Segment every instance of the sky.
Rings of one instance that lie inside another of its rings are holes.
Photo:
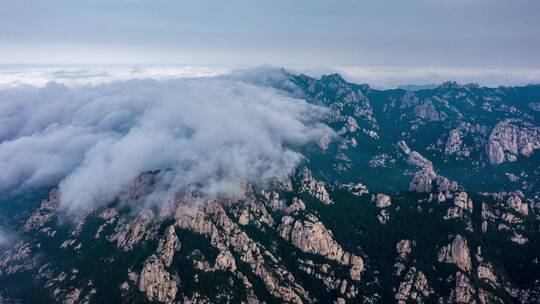
[[[300,1],[250,1],[246,0],[214,1],[202,0],[194,1],[90,0],[22,1],[0,0],[0,65],[179,65],[223,67],[231,68],[269,65],[303,69],[332,68],[344,71],[364,71],[371,69],[408,73],[410,69],[420,72],[430,68],[445,71],[459,69],[463,70],[490,71],[494,73],[538,73],[540,66],[540,1],[528,0],[409,0],[326,1],[322,0]],[[521,76],[520,82],[527,82],[531,76]]]

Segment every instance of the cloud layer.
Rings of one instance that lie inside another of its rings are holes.
[[[148,78],[160,80],[191,77],[208,77],[226,73],[230,70],[226,68],[208,67],[176,66],[156,66],[132,67],[110,66],[101,67],[97,66],[32,67],[25,66],[13,67],[5,66],[0,68],[0,88],[5,88],[14,87],[22,85],[29,85],[43,87],[52,81],[72,86],[78,86],[91,84],[95,85],[100,84],[110,83],[114,81],[136,79],[148,79]]]
[[[0,90],[0,190],[5,191],[28,189],[59,184],[62,195],[61,204],[68,209],[75,210],[110,202],[122,188],[142,172],[150,170],[167,170],[169,181],[175,189],[193,183],[200,184],[205,191],[215,194],[236,193],[245,182],[262,184],[291,172],[303,158],[298,149],[303,145],[321,136],[328,136],[332,133],[328,127],[317,122],[326,110],[309,104],[304,101],[287,97],[270,88],[252,84],[246,76],[233,75],[225,77],[176,79],[159,81],[150,79],[122,81],[92,86],[69,87],[56,83],[49,83],[45,87],[19,86]]]

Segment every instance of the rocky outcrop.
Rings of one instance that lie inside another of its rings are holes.
[[[376,197],[375,202],[377,207],[380,208],[385,208],[390,206],[391,204],[391,200],[390,196],[383,194],[377,194]]]
[[[461,135],[459,129],[454,129],[449,132],[448,138],[446,142],[444,153],[447,155],[450,155],[455,154],[461,151],[461,147],[462,143]]]
[[[406,269],[406,263],[408,260],[409,254],[411,253],[412,249],[412,243],[409,239],[405,239],[400,241],[396,244],[396,250],[398,254],[398,256],[394,265],[396,269],[396,274],[397,276],[401,276],[402,272]]]
[[[346,133],[353,133],[357,131],[359,127],[354,117],[348,116],[347,117],[345,121],[345,125],[338,131],[338,134],[342,135]]]
[[[333,203],[325,187],[324,182],[318,181],[314,179],[310,170],[306,168],[302,171],[302,180],[301,191],[306,192],[320,201],[325,204],[331,204]]]
[[[433,182],[437,176],[435,172],[432,168],[427,168],[417,172],[414,176],[411,182],[409,187],[409,191],[414,191],[420,193],[430,193],[433,189]]]
[[[493,128],[489,136],[486,151],[491,164],[499,164],[505,161],[515,161],[519,155],[530,156],[536,149],[540,149],[540,128],[514,119],[508,119],[500,122]]]
[[[290,215],[295,214],[306,209],[306,207],[303,201],[302,200],[297,198],[298,197],[293,197],[291,205],[287,208],[286,213]]]
[[[396,295],[395,293],[395,298],[399,304],[403,304],[411,302],[419,303],[423,303],[427,297],[429,297],[434,291],[429,287],[427,279],[425,275],[422,271],[418,271],[415,267],[411,267],[411,269],[407,273],[404,278],[400,283]]]
[[[137,216],[132,219],[128,221],[125,220],[117,225],[112,235],[108,236],[108,240],[116,242],[117,246],[125,251],[131,250],[145,235],[154,218],[154,214],[152,210],[147,209],[140,212]]]
[[[0,257],[0,275],[7,274],[13,274],[23,270],[33,269],[34,265],[31,254],[32,254],[32,249],[30,244],[20,241],[11,248],[4,252]]]
[[[449,208],[444,218],[446,219],[450,219],[463,218],[465,213],[463,212],[467,212],[472,215],[473,207],[473,203],[471,199],[469,199],[467,193],[462,191],[458,193],[454,196],[453,203],[454,201],[454,206]]]
[[[342,186],[349,191],[352,195],[357,196],[361,196],[365,194],[369,194],[369,190],[368,190],[367,186],[363,185],[362,183],[358,183],[354,184],[355,183],[349,183]]]
[[[319,255],[331,260],[337,261],[343,264],[348,264],[350,256],[349,254],[345,255],[345,251],[341,247],[333,238],[332,232],[325,227],[314,215],[308,214],[306,219],[299,219],[297,220],[289,216],[283,217],[281,225],[278,229],[281,236],[292,243],[296,247],[304,252],[315,254]]]
[[[490,285],[494,288],[498,287],[499,286],[497,277],[494,273],[493,268],[490,264],[486,263],[483,263],[477,267],[477,275],[479,279]]]
[[[467,242],[465,238],[460,235],[456,235],[452,243],[444,247],[439,251],[438,258],[438,262],[443,262],[455,264],[458,268],[464,272],[470,272],[471,268],[471,259]]]
[[[463,304],[472,303],[476,303],[474,296],[476,292],[474,288],[471,284],[469,278],[463,273],[458,271],[456,274],[455,285],[454,289],[452,291],[449,299],[449,303]]]
[[[364,267],[362,258],[347,252],[334,240],[332,232],[325,227],[314,215],[308,214],[305,219],[300,219],[296,220],[290,216],[284,216],[281,224],[278,229],[281,237],[291,242],[296,247],[302,251],[308,253],[319,255],[327,259],[335,261],[346,266],[351,266],[350,274],[352,279],[359,280]]]
[[[509,196],[506,202],[507,206],[512,209],[524,216],[528,216],[529,212],[528,204],[522,200],[521,196],[517,195],[513,195]]]
[[[202,208],[197,209],[195,212],[185,213],[176,213],[177,224],[181,227],[198,233],[209,238],[212,245],[220,251],[221,258],[215,263],[218,265],[231,265],[232,256],[227,253],[229,249],[235,252],[239,257],[241,261],[247,265],[254,275],[260,278],[268,292],[274,296],[286,302],[294,303],[311,302],[309,294],[299,285],[295,282],[294,278],[278,261],[274,256],[259,243],[255,242],[230,219],[221,205],[215,200],[207,198]]]
[[[414,110],[414,114],[418,117],[429,121],[440,121],[445,119],[447,115],[443,112],[439,113],[433,104],[430,100],[426,100],[425,102],[419,105],[415,106]]]
[[[170,266],[173,260],[175,252],[180,249],[180,243],[178,238],[175,232],[174,226],[172,225],[167,227],[163,236],[158,243],[158,247],[156,251],[156,254],[161,260],[166,267]]]
[[[406,258],[411,252],[411,244],[410,240],[406,239],[399,241],[396,245],[396,250],[401,258]]]
[[[42,228],[47,223],[51,221],[55,215],[56,209],[58,208],[60,200],[60,193],[57,188],[50,192],[48,199],[43,201],[40,206],[30,217],[22,228],[23,231],[28,232]]]
[[[170,275],[165,269],[165,267],[161,259],[155,255],[151,255],[146,261],[139,277],[138,287],[140,291],[144,293],[149,301],[155,301],[165,303],[172,303],[175,299],[178,288],[177,283],[172,279]]]

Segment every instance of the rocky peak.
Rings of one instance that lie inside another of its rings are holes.
[[[443,262],[455,264],[459,269],[465,272],[470,272],[471,268],[471,259],[467,242],[465,238],[458,234],[455,237],[451,244],[449,244],[441,249],[439,252],[438,259],[439,262]]]

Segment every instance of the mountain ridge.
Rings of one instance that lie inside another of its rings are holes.
[[[215,197],[192,185],[176,193],[174,198],[141,210],[140,204],[159,172],[146,172],[129,184],[115,200],[65,221],[57,190],[8,200],[20,200],[17,210],[21,215],[8,221],[17,229],[18,240],[0,255],[0,300],[7,302],[37,303],[43,299],[62,303],[283,303],[409,303],[536,303],[540,298],[539,233],[540,115],[530,104],[540,101],[540,86],[495,88],[450,84],[433,89],[416,91],[371,89],[368,85],[352,84],[335,74],[317,78],[282,71],[244,80],[259,85],[270,85],[282,94],[327,107],[329,112],[321,120],[335,131],[335,136],[320,139],[300,149],[305,159],[292,174],[263,188],[246,183],[243,196]],[[7,219],[10,212],[3,203],[0,215]]]

